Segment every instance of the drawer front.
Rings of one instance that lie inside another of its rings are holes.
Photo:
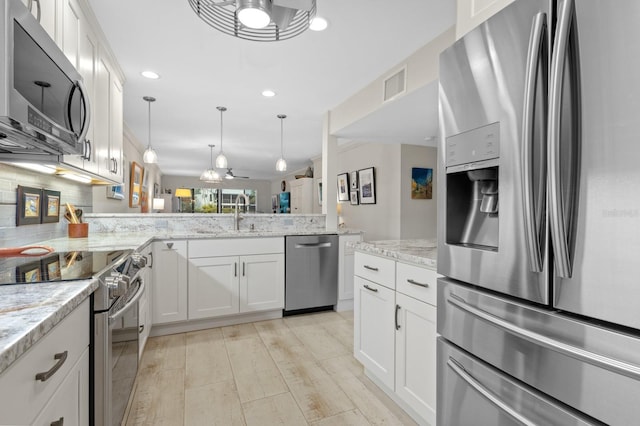
[[[30,424],[56,391],[89,345],[89,325],[90,321],[89,300],[87,299],[50,331],[39,341],[9,367],[0,377],[0,413],[5,424]],[[62,365],[46,381],[36,380],[36,374],[50,371],[57,363]],[[65,362],[60,359],[54,359],[54,355],[67,351]]]
[[[246,238],[239,238],[221,239],[203,239],[189,240],[189,244],[188,251],[190,259],[197,258],[223,256],[235,256],[261,254],[284,253],[284,237]]]
[[[430,269],[408,264],[401,263],[397,263],[396,270],[396,290],[404,294],[425,302],[430,304],[436,307],[437,293],[437,275],[436,271]]]
[[[392,289],[395,289],[395,262],[394,260],[357,252],[356,251],[354,261],[354,274],[371,281],[385,286]]]

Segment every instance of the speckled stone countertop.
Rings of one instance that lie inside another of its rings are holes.
[[[25,284],[0,286],[0,374],[73,310],[99,286],[96,280],[84,280],[52,284]],[[155,240],[180,239],[241,238],[276,237],[290,235],[310,235],[332,233],[325,231],[225,231],[209,233],[153,233],[149,232],[139,233],[89,233],[89,238],[59,238],[39,242],[34,244],[50,246],[56,251],[80,251],[99,250],[104,251],[128,249],[141,249]],[[361,231],[340,229],[337,234],[357,234]]]
[[[437,241],[428,239],[414,240],[388,240],[365,242],[347,242],[347,246],[352,247],[358,251],[371,254],[388,257],[397,260],[411,263],[435,269],[437,268]]]
[[[98,285],[97,280],[82,280],[48,284],[25,284],[0,286],[0,374],[20,356],[24,353],[97,289]]]

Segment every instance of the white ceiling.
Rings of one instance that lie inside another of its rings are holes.
[[[260,179],[278,179],[275,163],[280,153],[280,122],[276,114],[286,114],[288,118],[284,120],[284,152],[290,172],[305,168],[321,153],[322,125],[324,114],[385,73],[454,24],[455,0],[317,0],[318,14],[329,20],[329,28],[323,32],[308,31],[291,40],[265,43],[242,40],[220,33],[197,17],[186,0],[88,0],[92,7],[125,74],[124,120],[143,145],[148,141],[148,107],[142,96],[153,96],[158,99],[151,107],[151,143],[158,153],[160,170],[166,175],[197,176],[211,164],[208,144],[216,144],[215,154],[220,142],[220,116],[215,106],[225,106],[223,147],[235,174]],[[436,85],[430,85],[406,96],[340,131],[338,137],[354,140],[425,144],[425,137],[436,134]],[[148,69],[159,72],[161,80],[147,80],[139,72]],[[273,98],[264,98],[260,93],[268,87],[278,94]]]

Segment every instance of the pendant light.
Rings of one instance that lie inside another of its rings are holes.
[[[156,151],[152,148],[151,143],[151,103],[156,101],[155,97],[147,96],[142,97],[148,104],[148,146],[143,155],[143,162],[147,164],[156,164],[158,161],[158,157]]]
[[[205,170],[200,176],[200,180],[210,183],[217,183],[221,182],[221,178],[214,168],[213,163],[213,149],[215,145],[209,144],[211,152],[211,163],[210,168]]]
[[[217,168],[223,169],[228,167],[228,162],[226,157],[223,152],[223,114],[228,108],[221,106],[216,107],[220,112],[220,152],[216,159],[215,164]]]
[[[276,170],[280,172],[282,172],[286,171],[287,167],[286,160],[285,162],[283,151],[283,121],[287,116],[283,114],[280,114],[276,116],[280,119],[281,123],[281,157],[277,160],[276,165]]]

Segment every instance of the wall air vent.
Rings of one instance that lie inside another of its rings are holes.
[[[401,69],[389,77],[384,80],[383,85],[383,103],[390,100],[405,92],[406,90],[406,66]]]

